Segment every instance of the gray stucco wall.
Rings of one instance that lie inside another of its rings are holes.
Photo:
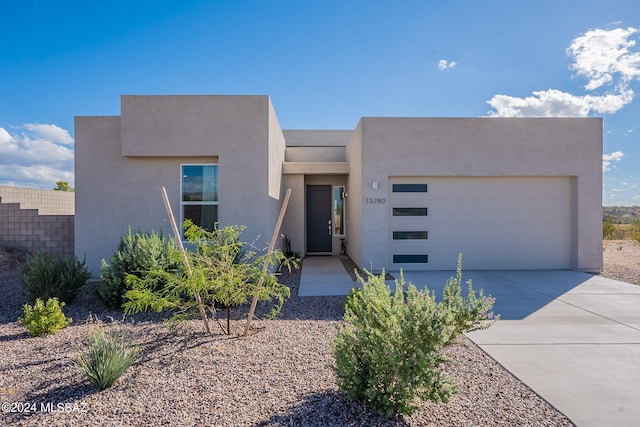
[[[180,163],[219,163],[219,219],[222,224],[246,224],[245,239],[263,245],[270,239],[286,189],[292,187],[293,193],[282,231],[292,238],[293,250],[304,253],[306,228],[305,219],[305,183],[346,185],[346,208],[348,252],[360,266],[386,266],[389,261],[389,209],[364,202],[365,198],[389,197],[388,180],[403,177],[568,177],[571,183],[571,266],[576,269],[593,271],[602,268],[601,237],[601,202],[602,120],[597,118],[575,119],[422,118],[362,118],[354,131],[282,131],[270,99],[266,96],[123,96],[121,117],[76,117],[76,254],[87,257],[88,265],[96,275],[101,260],[110,256],[127,227],[170,231],[159,190],[166,186],[175,215],[180,217]],[[372,189],[372,181],[378,181],[379,189]]]
[[[236,224],[249,226],[243,236],[248,242],[257,239],[257,245],[264,245],[271,237],[279,208],[280,171],[284,153],[284,142],[268,99],[264,96],[233,97],[221,96],[123,96],[121,117],[77,117],[75,126],[76,198],[76,253],[80,256],[86,254],[88,266],[97,276],[101,259],[108,259],[128,226],[145,231],[153,229],[168,234],[171,230],[161,196],[161,187],[166,186],[175,216],[180,216],[180,163],[219,163],[219,221],[223,224]],[[270,159],[269,147],[274,151]],[[277,162],[280,166],[274,171]]]
[[[346,216],[348,223],[347,227],[348,253],[355,262],[362,267],[363,253],[363,244],[364,232],[362,219],[363,215],[363,167],[362,163],[363,139],[363,127],[360,122],[354,131],[347,147],[347,160],[350,164],[350,173],[348,177],[347,186],[346,190],[348,195],[345,200],[347,208]]]
[[[357,198],[349,197],[349,216],[356,216],[349,222],[361,224],[361,228],[351,226],[349,231],[357,233],[350,241],[363,240],[360,248],[352,246],[350,252],[356,263],[386,265],[388,258],[388,211],[378,205],[367,205],[362,203],[364,197],[388,197],[388,176],[574,176],[573,201],[574,205],[572,222],[575,228],[572,251],[574,269],[596,271],[602,268],[601,234],[602,138],[602,119],[596,118],[514,119],[510,118],[362,118],[349,147],[351,166],[349,193]],[[379,190],[373,190],[370,183],[375,180],[379,183]],[[360,172],[354,167],[358,159],[362,162]],[[366,234],[361,230],[377,230]]]
[[[301,257],[305,255],[305,183],[303,174],[283,175],[283,190],[285,193],[287,189],[291,189],[292,191],[287,210],[282,225],[281,233],[289,237],[292,247],[292,251],[300,253]]]

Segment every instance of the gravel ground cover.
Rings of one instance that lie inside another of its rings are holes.
[[[152,425],[179,426],[572,426],[570,421],[465,338],[445,352],[454,360],[445,369],[458,382],[459,392],[448,404],[425,403],[413,416],[394,419],[379,416],[356,402],[348,401],[335,385],[330,344],[343,315],[344,297],[293,297],[285,304],[281,317],[271,321],[253,321],[250,338],[227,337],[218,332],[213,336],[203,336],[201,323],[196,320],[188,322],[173,332],[162,321],[163,315],[148,314],[123,317],[121,312],[108,310],[88,291],[83,291],[76,301],[64,308],[65,314],[73,318],[73,323],[52,336],[30,337],[16,321],[27,298],[19,279],[19,263],[14,255],[0,251],[0,402],[9,403],[12,412],[0,412],[0,425],[33,426],[129,426]],[[108,330],[117,330],[128,336],[141,351],[138,360],[112,388],[102,391],[95,389],[71,363],[72,357],[81,352],[97,320]],[[638,257],[631,256],[623,264],[623,254],[639,247],[625,243],[623,249],[612,248],[617,261],[606,266],[603,275],[640,284]],[[295,296],[300,275],[298,271],[282,276]],[[238,310],[233,325],[239,330],[244,327],[243,310]],[[610,249],[605,245],[605,261]]]
[[[640,242],[629,240],[605,240],[603,244],[603,251],[604,267],[602,275],[606,277],[638,285],[640,285]]]

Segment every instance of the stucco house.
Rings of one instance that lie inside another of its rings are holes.
[[[269,96],[121,96],[121,116],[75,118],[75,248],[77,256],[86,258],[88,266],[97,276],[101,259],[108,259],[128,225],[144,231],[153,229],[171,234],[160,189],[166,187],[176,218],[190,218],[203,226],[212,227],[214,222],[247,225],[244,237],[252,241],[258,234],[263,241],[271,237],[286,189],[293,189],[282,232],[290,238],[293,250],[304,256],[316,254],[339,254],[343,243],[349,256],[359,265],[371,269],[454,269],[458,253],[463,253],[465,269],[572,269],[598,272],[602,267],[601,201],[602,123],[601,118],[361,118],[354,130],[282,130]]]

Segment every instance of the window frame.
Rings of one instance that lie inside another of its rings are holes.
[[[180,174],[179,178],[180,182],[180,220],[181,218],[180,226],[183,240],[184,238],[184,229],[182,225],[185,219],[184,212],[184,206],[219,206],[219,165],[216,161],[211,163],[180,163]],[[215,172],[217,200],[213,201],[183,201],[184,181],[184,172],[183,168],[186,166],[216,166]],[[216,208],[216,218],[215,223],[219,222],[219,208]],[[202,224],[196,224],[200,226]]]
[[[393,230],[392,233],[392,240],[400,241],[409,240],[428,240],[428,230]]]
[[[333,237],[342,237],[346,236],[346,196],[345,198],[346,190],[346,185],[332,185],[332,207]],[[337,219],[335,202],[336,200],[335,196],[336,196],[335,192],[338,187],[342,189],[341,193],[342,197],[342,219],[341,223],[342,229],[342,233],[337,233],[336,230],[338,222]]]
[[[428,193],[428,183],[392,183],[392,193]]]
[[[401,207],[395,206],[397,207],[392,207],[392,217],[428,217],[428,207],[411,207],[399,206]],[[404,213],[401,213],[401,210],[404,210]],[[424,214],[421,213],[424,212]]]
[[[393,264],[428,264],[429,262],[428,258],[428,254],[393,254]]]

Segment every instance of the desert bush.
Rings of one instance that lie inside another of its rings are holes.
[[[141,278],[145,276],[147,271],[156,269],[169,270],[174,269],[178,266],[170,260],[169,249],[172,244],[170,239],[165,238],[160,234],[153,231],[149,233],[133,232],[129,226],[128,232],[121,237],[117,248],[109,260],[109,264],[102,259],[101,276],[102,285],[98,290],[98,295],[108,308],[121,308],[126,292],[133,288],[126,281],[127,276],[131,274]],[[154,289],[162,287],[164,283],[160,282],[153,285]]]
[[[78,366],[93,385],[102,390],[111,387],[135,361],[138,351],[128,340],[121,336],[114,333],[107,334],[102,327],[98,327],[92,333],[90,338],[89,349],[84,353],[78,356],[73,359],[74,364]]]
[[[617,230],[612,218],[609,218],[604,221],[603,222],[603,238],[609,240],[615,239],[617,234]]]
[[[625,223],[616,223],[615,220],[609,219],[603,222],[603,239],[610,240],[631,240],[640,241],[640,220],[633,219]]]
[[[640,242],[640,220],[635,219],[637,220],[632,221],[631,224],[630,231],[631,239]]]
[[[161,311],[174,311],[177,319],[196,308],[202,317],[205,331],[210,332],[206,311],[213,313],[216,320],[219,307],[226,310],[226,328],[219,323],[225,333],[230,334],[230,319],[232,307],[244,304],[256,295],[260,301],[276,301],[268,317],[275,317],[290,294],[289,288],[278,281],[273,269],[281,263],[295,265],[295,262],[288,260],[278,249],[269,255],[241,242],[240,236],[245,227],[241,226],[226,226],[220,229],[217,225],[213,231],[204,230],[188,220],[184,222],[185,236],[196,250],[186,252],[190,269],[183,264],[181,252],[174,248],[170,251],[174,262],[181,264],[181,268],[171,270],[163,269],[152,269],[148,275],[142,278],[130,274],[127,279],[133,289],[126,293],[125,312],[130,313],[150,310]],[[263,286],[259,289],[257,285],[265,263],[270,268],[264,278]],[[160,281],[166,284],[160,288],[154,286]]]
[[[90,276],[83,259],[82,263],[73,256],[59,257],[54,257],[44,253],[39,253],[33,255],[28,258],[22,271],[22,281],[26,288],[32,300],[39,298],[43,299],[47,299],[55,297],[63,301],[72,302],[75,298],[81,287],[85,285]]]
[[[46,304],[39,298],[36,299],[34,305],[24,304],[23,309],[24,317],[19,317],[18,322],[22,324],[32,336],[41,336],[47,334],[53,334],[58,330],[66,326],[73,321],[65,316],[61,309],[65,304],[54,297],[47,300]]]
[[[416,403],[417,399],[446,402],[457,390],[455,382],[443,373],[440,366],[449,360],[440,353],[444,347],[451,345],[462,332],[487,328],[497,319],[490,311],[496,300],[484,296],[482,290],[476,295],[469,280],[467,297],[461,297],[461,262],[459,258],[456,277],[450,278],[446,283],[441,303],[436,303],[435,294],[425,290],[419,292],[412,283],[406,289],[402,272],[394,293],[385,282],[384,271],[379,277],[367,272],[367,278],[357,277],[364,289],[353,289],[347,298],[345,305],[344,326],[339,327],[338,335],[332,342],[332,350],[335,361],[334,369],[339,387],[350,399],[362,401],[377,412],[388,415],[405,414],[409,415],[417,409]]]

